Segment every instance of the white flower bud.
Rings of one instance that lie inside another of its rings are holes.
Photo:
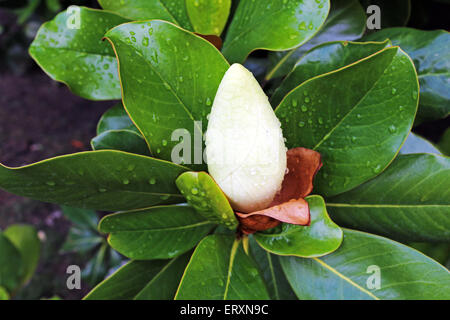
[[[206,154],[209,172],[229,199],[232,206],[235,210],[246,213],[267,208],[280,188],[286,171],[286,150],[280,124],[265,94],[253,74],[240,64],[233,64],[225,74],[218,89],[210,115],[206,137]]]

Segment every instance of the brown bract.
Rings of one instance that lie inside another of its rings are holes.
[[[266,209],[246,214],[235,212],[240,222],[240,228],[243,233],[248,234],[273,228],[282,222],[299,225],[310,225],[310,215],[308,203],[303,199],[312,192],[314,177],[322,165],[320,154],[314,150],[298,147],[287,151],[287,172],[285,176],[280,190],[275,197],[271,205]]]
[[[212,44],[219,50],[222,48],[222,40],[219,36],[213,35],[205,35],[197,33],[194,33],[197,35],[203,38]]]

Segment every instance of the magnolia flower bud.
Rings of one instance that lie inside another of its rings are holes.
[[[213,105],[206,134],[206,154],[209,172],[229,199],[233,209],[245,213],[267,208],[280,188],[286,171],[286,150],[280,124],[265,94],[252,73],[239,64],[233,64],[225,74],[218,89]]]

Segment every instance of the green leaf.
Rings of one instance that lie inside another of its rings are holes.
[[[185,172],[178,177],[176,181],[176,185],[192,207],[207,220],[216,223],[227,226],[229,229],[233,230],[237,228],[238,223],[233,210],[228,200],[223,192],[210,175],[205,172]]]
[[[152,158],[116,151],[104,151],[85,152],[56,157],[19,168],[9,168],[0,164],[0,188],[12,193],[42,201],[83,208],[107,211],[129,210],[148,207],[154,205],[181,202],[183,198],[179,193],[174,181],[182,172],[187,171],[184,167]]]
[[[176,295],[174,299],[181,300],[251,300],[258,300],[269,299],[269,295],[263,281],[263,279],[253,259],[245,253],[240,243],[234,236],[222,235],[211,235],[200,242],[193,254],[189,263],[185,271]]]
[[[261,1],[245,0],[241,0],[229,26],[222,50],[228,61],[242,63],[251,52],[257,49],[262,49],[276,51],[292,49],[297,47],[306,42],[316,34],[323,24],[328,14],[330,5],[328,0],[292,0],[288,1],[272,0]]]
[[[231,4],[231,0],[186,0],[186,9],[195,32],[206,35],[216,35],[219,37],[225,27],[230,12]]]
[[[104,113],[100,119],[97,126],[97,134],[99,135],[105,131],[114,130],[130,130],[140,134],[139,130],[135,126],[125,110],[122,103],[118,103]]]
[[[192,252],[188,252],[188,253],[170,260],[166,265],[151,281],[147,283],[145,287],[136,295],[135,300],[173,300],[175,296],[178,286],[191,256]]]
[[[400,154],[424,153],[430,153],[441,154],[440,152],[432,143],[416,134],[412,133],[410,133],[407,139],[404,144],[400,150]]]
[[[406,25],[409,20],[411,12],[411,0],[391,0],[387,1],[383,0],[360,0],[364,8],[366,8],[371,5],[376,5],[380,8],[381,16],[381,29],[396,26],[402,26]]]
[[[91,250],[100,245],[104,240],[97,230],[98,218],[96,211],[91,210],[62,206],[62,210],[65,217],[69,219],[73,226],[69,230],[66,240],[61,248],[62,252],[76,252],[81,255],[87,255],[91,254]]]
[[[115,0],[99,0],[100,5],[106,10],[112,11],[131,20],[149,20],[156,19],[165,20],[176,24],[188,30],[193,30],[186,10],[185,0],[123,0],[119,1]]]
[[[366,15],[358,0],[333,0],[331,3],[330,12],[324,24],[318,33],[309,41],[300,47],[289,51],[281,52],[275,52],[270,54],[270,59],[274,65],[266,76],[266,80],[286,75],[291,71],[298,60],[310,49],[318,45],[326,42],[339,40],[340,41],[357,39],[364,33],[366,22]]]
[[[311,196],[306,198],[309,205],[311,219],[310,226],[301,226],[284,223],[278,227],[263,232],[255,233],[254,238],[262,248],[276,255],[290,255],[302,257],[316,257],[324,255],[334,251],[338,248],[342,242],[343,232],[328,216],[323,198],[319,196]]]
[[[0,231],[0,287],[4,288],[10,292],[15,290],[21,283],[22,278],[24,274],[24,268],[22,259],[21,254],[11,241]]]
[[[123,266],[108,278],[96,286],[84,299],[87,300],[115,300],[148,299],[173,299],[177,287],[190,255],[186,254],[170,260],[132,261]]]
[[[344,240],[342,245],[337,251],[324,257],[308,259],[295,257],[280,257],[282,267],[291,285],[299,298],[304,300],[315,299],[335,300],[342,299],[383,299],[387,300],[400,299],[443,299],[448,300],[450,296],[450,274],[444,267],[413,249],[391,240],[373,235],[351,230],[344,230]],[[373,288],[377,274],[375,270],[379,270],[380,281],[380,289],[369,289],[368,283]]]
[[[292,300],[297,299],[295,294],[292,290],[283,272],[277,255],[274,255],[261,248],[255,241],[253,236],[250,236],[250,251],[261,271],[269,292],[271,300]]]
[[[126,212],[122,212],[104,217],[99,224],[99,231],[110,234],[108,241],[112,247],[122,254],[132,259],[142,260],[161,259],[166,259],[175,257],[189,250],[193,247],[204,237],[209,233],[214,226],[214,224],[204,220],[194,209],[188,206],[180,205],[182,206],[162,206],[141,210]]]
[[[450,96],[449,84],[450,78],[450,50],[442,50],[450,46],[450,34],[445,30],[426,31],[409,28],[391,28],[381,30],[364,38],[364,40],[383,40],[389,38],[393,45],[399,45],[413,60],[418,73],[420,86],[420,105],[416,124],[424,121],[440,119],[450,115],[450,106],[449,102]]]
[[[128,130],[110,130],[102,133],[91,140],[92,150],[117,150],[142,155],[151,156],[149,148],[144,138],[139,134],[134,131]]]
[[[108,243],[104,242],[99,249],[91,259],[87,262],[82,271],[82,280],[86,282],[89,286],[93,287],[101,281],[103,280],[108,270],[107,258],[107,253],[109,248]]]
[[[33,275],[38,265],[41,252],[41,243],[38,237],[36,229],[30,225],[20,225],[16,224],[8,227],[3,233],[19,251],[22,258],[23,266],[23,274],[21,280],[23,284],[28,282]]]
[[[93,249],[100,246],[104,240],[98,232],[78,226],[73,226],[69,231],[66,240],[63,245],[61,249],[62,253],[75,252],[82,256],[88,256],[92,254]]]
[[[365,43],[341,41],[336,41],[323,44],[316,47],[311,50],[299,60],[293,69],[283,81],[279,87],[274,93],[271,99],[271,103],[276,107],[288,93],[302,83],[311,78],[339,69],[371,55],[383,49],[389,45],[389,41],[381,42],[369,42]]]
[[[384,170],[394,158],[410,131],[417,108],[418,92],[417,76],[413,65],[408,56],[397,47],[390,47],[341,69],[309,79],[288,94],[277,108],[276,113],[281,122],[287,148],[303,147],[315,150],[322,155],[324,166],[315,179],[315,192],[327,196],[332,196],[349,190],[374,177]]]
[[[8,292],[4,287],[0,286],[0,301],[5,300],[9,300],[10,297]]]
[[[448,128],[444,133],[442,136],[438,146],[442,153],[448,156],[450,156],[450,128]]]
[[[69,219],[72,224],[80,227],[84,229],[89,229],[97,232],[98,219],[99,221],[98,216],[96,212],[92,210],[88,210],[84,209],[70,207],[66,206],[61,207],[63,213],[65,217]]]
[[[334,220],[354,228],[372,232],[396,239],[412,241],[450,241],[450,158],[432,154],[411,154],[409,155],[400,155],[387,170],[374,179],[344,194],[328,199],[327,206]]]
[[[190,167],[201,170],[206,167],[202,162],[202,133],[207,123],[207,116],[210,112],[213,100],[221,80],[229,65],[217,49],[204,39],[164,21],[150,21],[124,24],[109,31],[106,35],[116,50],[120,64],[120,76],[123,89],[123,99],[126,110],[142,133],[156,157],[179,163],[172,155],[180,145],[187,144],[187,150],[183,150],[184,163],[191,164]],[[177,141],[180,137],[185,138],[181,144]],[[187,152],[195,156],[193,161]]]
[[[101,100],[120,99],[121,95],[116,58],[112,49],[108,43],[102,42],[103,34],[111,28],[128,21],[112,13],[83,7],[79,7],[79,17],[76,12],[65,11],[57,15],[53,20],[43,24],[29,50],[31,56],[44,71],[53,79],[67,84],[72,92],[86,99]]]

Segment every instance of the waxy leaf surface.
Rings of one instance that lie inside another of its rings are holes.
[[[194,300],[198,299],[213,300],[262,300],[269,299],[269,295],[266,288],[262,277],[256,264],[251,257],[246,254],[240,242],[231,235],[216,235],[209,236],[200,242],[193,254],[183,276],[175,298],[178,300]]]
[[[294,257],[280,257],[281,264],[288,280],[299,298],[304,300],[319,299],[339,300],[344,299],[357,300],[361,299],[368,300],[382,299],[386,300],[399,299],[442,299],[446,300],[450,298],[450,275],[448,270],[436,262],[417,251],[406,246],[388,239],[365,233],[349,230],[344,230],[344,239],[342,245],[337,251],[323,257],[309,259]],[[381,278],[378,289],[376,279],[378,275]]]
[[[195,32],[206,35],[215,35],[220,36],[227,22],[228,16],[230,12],[231,0],[185,0],[187,12]]]
[[[139,300],[143,299],[166,300],[171,300],[175,295],[176,290],[184,270],[189,258],[189,253],[170,260],[131,261],[122,267],[109,277],[95,287],[84,299],[87,300],[129,300],[134,299]]]
[[[140,260],[167,259],[175,257],[189,250],[197,244],[214,227],[213,223],[204,220],[193,208],[183,205],[176,205],[172,206],[159,206],[141,210],[121,212],[104,217],[99,225],[99,231],[106,233],[110,233],[108,240],[109,244],[116,250],[129,258]]]
[[[250,251],[261,271],[269,292],[271,300],[293,300],[297,299],[295,294],[292,290],[285,276],[280,264],[278,256],[270,253],[259,246],[254,239],[254,236],[249,236],[250,247]]]
[[[99,121],[97,125],[97,134],[99,135],[105,131],[114,130],[129,130],[137,132],[135,133],[140,133],[139,131],[133,123],[128,115],[125,110],[122,103],[118,103],[106,111],[102,116]]]
[[[247,56],[253,51],[257,49],[262,49],[278,51],[291,49],[299,46],[304,43],[316,34],[324,22],[328,14],[329,6],[329,0],[292,0],[288,1],[272,0],[261,1],[241,0],[239,3],[230,25],[228,29],[222,51],[230,63],[238,62],[243,63]]]
[[[106,10],[112,11],[131,20],[146,20],[159,19],[171,22],[180,26],[185,29],[193,31],[187,12],[185,2],[187,0],[120,0],[122,1],[114,0],[99,0],[100,5]]]
[[[327,196],[333,196],[351,189],[381,173],[394,158],[410,131],[417,108],[418,92],[418,83],[414,67],[408,56],[396,46],[384,50],[341,69],[310,79],[290,92],[276,109],[276,113],[282,124],[283,134],[287,140],[286,144],[288,148],[303,147],[315,150],[321,154],[324,165],[315,178],[315,192]]]
[[[237,228],[238,223],[233,210],[225,195],[210,175],[205,172],[185,172],[178,177],[176,181],[177,186],[190,205],[201,215],[207,220],[216,223],[224,225],[233,230]]]
[[[402,147],[399,153],[401,154],[424,153],[428,153],[441,154],[441,152],[430,142],[424,138],[411,132]]]
[[[91,140],[92,150],[115,150],[138,154],[142,155],[151,156],[148,146],[144,138],[140,134],[130,130],[110,130],[102,133]]]
[[[177,150],[180,137],[187,146],[182,155],[185,163],[194,168],[201,170],[205,168],[202,159],[202,131],[206,130],[207,120],[218,86],[229,65],[217,49],[204,39],[167,22],[156,20],[155,21],[127,23],[110,30],[106,35],[113,45],[118,56],[119,62],[121,84],[123,89],[123,102],[126,110],[149,144],[152,152],[156,157],[173,161],[173,153],[178,156]]]
[[[324,255],[334,251],[339,247],[342,241],[343,234],[341,229],[331,220],[327,213],[324,200],[319,196],[311,196],[306,198],[308,203],[311,217],[311,221],[309,226],[300,226],[289,224],[283,224],[276,228],[254,234],[255,239],[261,247],[270,252],[279,255],[291,255],[305,257],[315,257]]]
[[[121,93],[117,68],[117,61],[111,46],[106,42],[101,42],[106,31],[128,20],[109,12],[82,7],[78,7],[79,11],[65,11],[57,15],[53,20],[46,23],[40,28],[29,50],[32,57],[45,72],[53,79],[67,84],[72,92],[84,98],[94,100],[108,100],[121,98]]]
[[[383,49],[388,46],[389,42],[369,42],[365,43],[353,42],[337,41],[323,44],[314,48],[307,53],[297,62],[292,70],[286,77],[271,98],[271,102],[274,106],[278,105],[289,92],[307,80],[319,75],[333,71],[346,66],[375,53]]]
[[[426,31],[409,28],[388,28],[369,35],[363,40],[381,41],[389,38],[393,45],[398,45],[413,59],[418,75],[420,86],[420,106],[416,123],[428,120],[434,120],[444,118],[450,114],[450,49],[450,36],[449,32],[442,30]]]
[[[175,180],[186,168],[165,161],[118,151],[105,151],[85,152],[56,157],[23,167],[13,168],[6,167],[0,164],[0,188],[12,193],[42,201],[83,208],[108,211],[129,210],[148,207],[152,205],[183,202],[183,199],[175,184]]]
[[[387,170],[374,179],[344,194],[328,199],[327,206],[332,217],[340,223],[362,230],[376,233],[396,239],[412,241],[450,241],[450,158],[432,154],[410,154],[398,156]]]
[[[347,40],[353,40],[357,39],[364,33],[366,21],[366,15],[358,0],[332,0],[329,14],[325,22],[318,33],[310,40],[303,45],[293,50],[282,52],[275,52],[270,54],[270,59],[274,65],[266,76],[266,80],[286,75],[291,71],[298,60],[310,49],[322,43],[338,40],[342,41]]]

